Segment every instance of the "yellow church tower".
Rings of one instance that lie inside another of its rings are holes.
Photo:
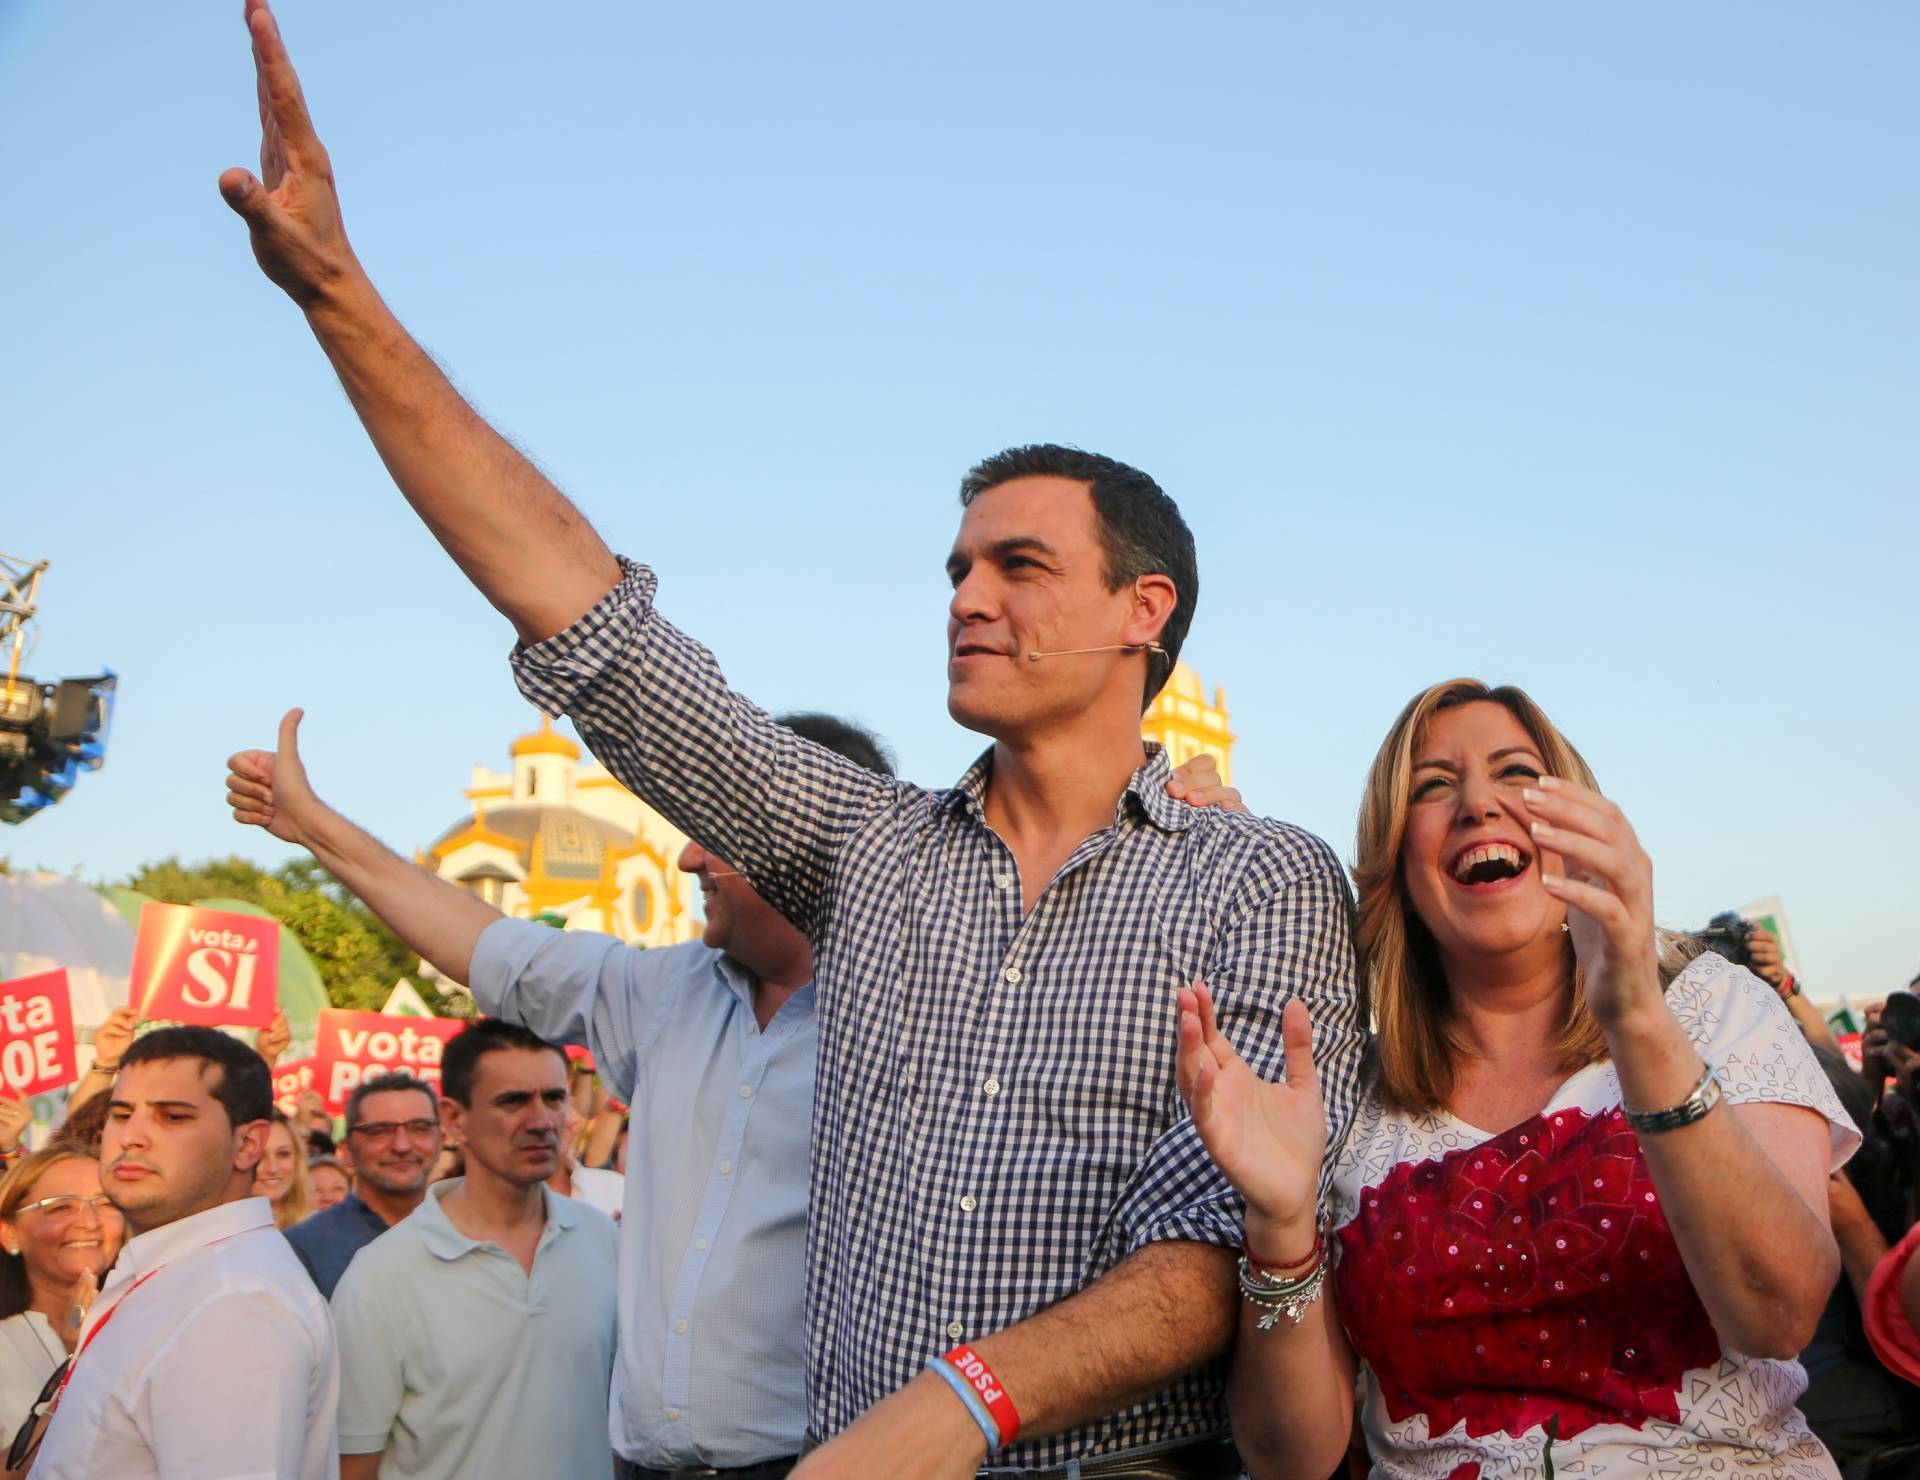
[[[1224,687],[1215,686],[1211,704],[1207,700],[1200,678],[1185,662],[1178,662],[1164,687],[1148,707],[1142,721],[1142,736],[1166,749],[1171,764],[1177,766],[1205,751],[1216,756],[1222,779],[1231,785],[1231,750],[1236,737],[1231,730]]]
[[[692,912],[693,881],[673,866],[687,838],[597,763],[583,760],[581,746],[561,735],[543,715],[537,729],[511,742],[511,769],[503,774],[475,765],[466,795],[473,811],[415,857],[419,865],[458,884],[512,917],[546,919],[566,926],[613,934],[633,945],[664,946],[695,938],[700,924]]]

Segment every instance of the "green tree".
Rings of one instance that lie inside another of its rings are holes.
[[[456,1016],[472,1011],[458,993],[444,998],[431,982],[420,978],[421,959],[314,859],[296,860],[269,871],[235,856],[188,865],[173,857],[144,866],[125,881],[126,885],[165,903],[184,904],[210,897],[236,898],[260,906],[288,928],[313,960],[333,1007],[377,1011],[399,976],[413,977],[430,1009]]]

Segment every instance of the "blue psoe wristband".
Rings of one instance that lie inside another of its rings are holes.
[[[992,1414],[968,1380],[943,1359],[935,1359],[929,1365],[953,1390],[966,1406],[985,1436],[990,1453],[1000,1448],[1002,1443],[998,1426]]]

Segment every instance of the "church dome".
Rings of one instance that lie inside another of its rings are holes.
[[[478,817],[466,818],[446,829],[428,850],[436,857],[443,857],[469,842],[490,841],[512,849],[522,867],[532,871],[537,842],[541,876],[550,879],[598,880],[610,853],[632,846],[632,834],[608,822],[566,805],[519,804],[493,807]]]
[[[583,753],[580,745],[555,731],[549,718],[542,714],[539,728],[512,741],[510,754],[516,758],[533,755],[548,754],[562,755],[572,762],[580,760]]]

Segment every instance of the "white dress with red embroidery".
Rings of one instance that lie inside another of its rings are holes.
[[[1836,1467],[1793,1405],[1807,1384],[1798,1362],[1749,1358],[1723,1349],[1686,1274],[1634,1134],[1623,1118],[1617,1074],[1604,1062],[1573,1073],[1538,1116],[1493,1136],[1446,1114],[1406,1115],[1366,1098],[1338,1158],[1332,1191],[1338,1312],[1362,1361],[1363,1421],[1376,1475],[1417,1480],[1544,1480],[1549,1439],[1555,1477],[1720,1480],[1724,1477],[1835,1477]],[[1722,1068],[1726,1102],[1803,1105],[1828,1120],[1835,1168],[1860,1141],[1789,1012],[1766,984],[1716,955],[1705,955],[1674,980],[1667,1001],[1706,1062]],[[1729,1220],[1749,1211],[1730,1203]]]

